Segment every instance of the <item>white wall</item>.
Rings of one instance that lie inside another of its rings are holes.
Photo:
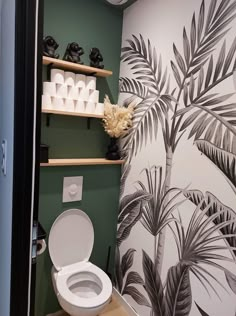
[[[10,313],[10,281],[11,259],[11,238],[12,216],[12,203],[13,153],[13,133],[14,111],[14,50],[15,28],[15,0],[2,0],[1,3],[0,29],[1,27],[0,56],[0,144],[3,138],[7,140],[7,174],[5,177],[0,170],[0,251],[1,255],[0,264],[0,315],[8,316]]]

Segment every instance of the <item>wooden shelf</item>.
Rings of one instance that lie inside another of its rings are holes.
[[[83,113],[79,113],[63,111],[54,110],[46,109],[42,109],[42,113],[49,114],[62,115],[71,116],[75,116],[91,118],[100,118],[100,119],[104,118],[104,115],[98,114]]]
[[[102,158],[82,158],[80,159],[49,159],[49,162],[47,163],[40,163],[40,166],[43,167],[49,167],[66,166],[70,166],[89,165],[120,165],[124,163],[126,161],[122,160],[109,160]]]
[[[93,75],[101,77],[107,77],[112,75],[113,73],[112,71],[96,68],[84,65],[73,63],[58,59],[51,58],[49,57],[43,56],[43,64],[46,65],[52,65],[56,67],[64,69],[82,73],[87,74]]]

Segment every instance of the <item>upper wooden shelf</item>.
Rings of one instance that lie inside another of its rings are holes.
[[[72,166],[87,165],[120,165],[124,163],[126,161],[122,160],[109,160],[102,158],[82,158],[80,159],[49,159],[49,162],[47,163],[40,163],[40,166],[45,167],[68,166]]]
[[[51,64],[56,67],[64,69],[71,70],[77,72],[81,72],[81,73],[93,75],[101,77],[107,77],[112,75],[113,73],[112,71],[96,68],[84,65],[73,63],[58,59],[51,58],[49,57],[43,56],[43,64],[45,65],[49,65]]]
[[[62,115],[71,116],[75,116],[91,118],[100,118],[100,119],[104,118],[104,115],[99,114],[81,113],[72,112],[62,111],[47,109],[42,109],[42,113],[49,114]]]

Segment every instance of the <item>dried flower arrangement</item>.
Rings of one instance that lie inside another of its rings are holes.
[[[127,134],[129,128],[132,127],[132,120],[134,109],[134,105],[132,102],[128,107],[118,106],[120,105],[111,104],[109,97],[106,94],[104,101],[104,114],[103,125],[106,132],[111,138],[118,138]]]

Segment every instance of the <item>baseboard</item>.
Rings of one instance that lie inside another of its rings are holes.
[[[138,315],[134,310],[128,303],[122,295],[121,297],[121,295],[114,287],[113,290],[113,294],[115,298],[116,298],[119,303],[129,315],[130,316],[138,316]]]
[[[128,303],[123,296],[121,296],[119,292],[114,288],[113,289],[113,295],[117,301],[123,308],[127,313],[130,316],[138,316],[138,315]],[[65,316],[65,312],[62,310],[59,311],[54,313],[48,314],[45,316]]]
[[[62,310],[59,311],[54,313],[48,314],[45,316],[64,316],[65,314],[66,313]]]

